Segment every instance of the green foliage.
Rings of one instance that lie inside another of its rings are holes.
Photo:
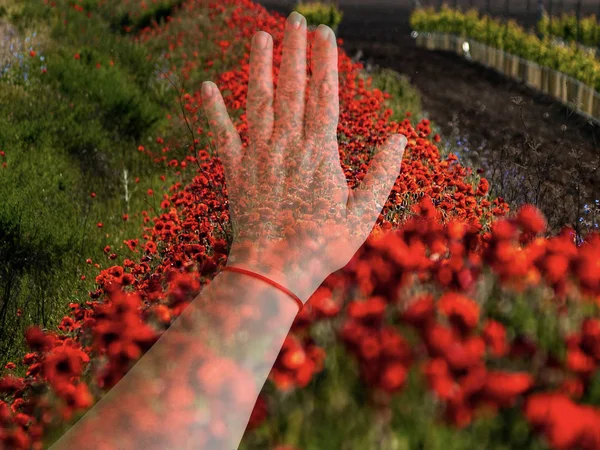
[[[338,9],[335,5],[318,2],[303,3],[301,1],[294,9],[305,17],[308,25],[317,26],[321,24],[327,25],[335,32],[342,20],[343,16],[343,12]]]
[[[119,9],[110,19],[111,26],[115,31],[136,33],[149,26],[154,22],[159,23],[169,16],[173,15],[175,8],[182,4],[182,0],[169,1],[164,0],[150,6],[142,13]]]
[[[158,106],[151,101],[148,95],[144,92],[119,69],[110,66],[97,68],[95,66],[100,57],[94,49],[84,47],[80,52],[80,59],[74,59],[73,54],[61,48],[53,58],[49,58],[48,65],[47,82],[53,84],[64,95],[78,105],[79,115],[83,119],[98,117],[103,127],[116,132],[115,138],[128,140],[139,141],[141,137],[151,130],[153,125],[159,120],[160,112]]]
[[[70,0],[54,0],[55,8],[36,0],[0,0],[6,7],[5,19],[18,30],[19,49],[0,70],[0,105],[12,105],[0,115],[0,148],[7,156],[0,158],[0,242],[0,254],[10,253],[13,257],[0,260],[0,373],[7,360],[16,362],[27,351],[22,332],[34,323],[52,329],[68,312],[69,302],[80,302],[96,287],[94,281],[99,269],[85,263],[88,257],[105,268],[135,256],[123,243],[123,239],[138,238],[144,209],[160,213],[161,195],[183,176],[156,163],[147,155],[137,151],[139,145],[160,153],[162,146],[155,141],[160,135],[172,150],[171,157],[181,160],[189,152],[190,130],[177,116],[180,112],[177,89],[158,75],[187,54],[198,52],[200,60],[207,60],[216,50],[213,41],[194,42],[170,52],[171,60],[162,58],[168,50],[169,40],[162,38],[141,43],[125,30],[114,26],[117,17],[129,16],[132,32],[173,13],[182,0],[153,3],[143,10],[137,2],[87,0],[75,3]],[[185,81],[185,92],[191,92],[214,73],[230,70],[226,63],[217,61],[208,73],[202,70],[193,71]],[[214,20],[183,17],[173,28],[194,27],[207,30],[215,26]],[[103,249],[108,244],[117,256],[113,261]],[[172,79],[181,90],[181,74],[173,74]],[[166,120],[167,113],[172,113],[175,121]],[[154,191],[154,197],[147,196],[148,188]],[[130,218],[126,223],[122,217],[126,212]],[[200,146],[206,137],[199,134]]]
[[[590,378],[589,385],[587,392],[583,399],[582,398],[583,402],[588,404],[595,405],[600,405],[600,372],[594,372]]]
[[[271,393],[272,386],[266,384],[265,398],[269,399],[269,418],[258,430],[245,434],[239,449],[272,448],[278,444],[309,450],[346,448],[351,449],[385,449],[470,450],[476,448],[507,450],[514,448],[525,448],[539,450],[548,450],[542,439],[534,436],[519,410],[519,406],[500,412],[501,417],[486,417],[483,413],[472,425],[461,429],[443,423],[443,410],[435,396],[427,387],[424,378],[416,367],[409,371],[406,386],[390,399],[391,419],[389,423],[379,422],[377,409],[369,399],[369,395],[360,378],[355,362],[344,354],[344,349],[339,343],[323,342],[317,337],[318,344],[328,348],[324,371],[320,373],[303,390],[295,390],[286,395]]]
[[[1,363],[5,363],[20,348],[23,332],[26,325],[37,323],[47,326],[65,312],[54,300],[60,291],[70,287],[74,278],[68,264],[81,238],[82,217],[80,209],[74,201],[84,184],[77,167],[69,156],[53,151],[51,136],[44,129],[44,124],[50,122],[50,118],[39,122],[36,133],[30,130],[32,122],[14,122],[7,126],[7,119],[3,116],[0,120],[0,146],[6,153],[7,168],[0,168],[0,267],[0,345]],[[26,98],[20,98],[21,102],[25,103]]]
[[[549,448],[538,438],[534,438],[517,407],[500,412],[502,417],[488,417],[483,413],[469,426],[465,428],[454,427],[443,423],[441,413],[444,409],[439,407],[434,396],[427,388],[423,379],[416,370],[411,370],[406,386],[401,393],[393,398],[392,402],[393,414],[391,426],[394,438],[397,444],[396,448],[404,450],[419,449],[438,450],[468,450],[479,448],[502,450],[509,450],[515,448],[523,448],[541,450]]]
[[[84,263],[88,256],[101,263],[103,259],[111,265],[103,251],[109,229],[120,244],[136,221],[124,225],[121,216],[127,210],[140,211],[148,206],[145,194],[135,195],[126,203],[122,198],[124,170],[142,177],[156,189],[160,168],[134,148],[151,138],[163,124],[164,104],[175,95],[172,89],[158,89],[166,81],[158,79],[154,65],[145,49],[130,38],[114,33],[99,11],[100,2],[86,2],[97,12],[89,17],[58,0],[55,9],[32,0],[11,4],[8,9],[11,23],[19,32],[19,49],[0,70],[0,104],[12,106],[0,115],[0,149],[7,155],[0,159],[0,320],[0,365],[19,357],[24,351],[23,331],[34,323],[51,328],[67,313],[68,302],[82,300],[74,293],[80,289],[84,292],[94,289],[92,272]],[[103,5],[105,15],[110,15],[111,6],[109,1]],[[90,200],[92,190],[103,200]],[[102,232],[95,224],[100,221],[107,225]],[[89,280],[79,279],[87,273]]]
[[[454,34],[470,38],[482,43],[505,51],[541,65],[564,73],[600,91],[600,62],[591,54],[583,49],[578,48],[574,42],[567,46],[556,44],[548,37],[541,39],[525,30],[512,20],[505,23],[487,16],[480,16],[478,12],[474,10],[465,13],[445,6],[441,10],[436,12],[433,8],[423,8],[415,10],[410,19],[412,28],[420,32],[437,32]]]
[[[550,17],[545,13],[538,23],[537,28],[540,33],[545,36],[552,36],[560,38],[568,42],[578,42],[589,47],[597,47],[600,43],[600,25],[595,15],[581,18],[578,37],[577,22],[577,18],[575,14],[566,12],[561,15]]]
[[[372,77],[372,87],[390,94],[390,98],[386,99],[386,106],[394,112],[390,118],[391,120],[400,122],[404,120],[406,116],[406,112],[411,112],[415,120],[419,122],[422,111],[422,107],[419,92],[410,83],[408,77],[386,68],[379,68],[369,75],[361,74],[362,79]]]

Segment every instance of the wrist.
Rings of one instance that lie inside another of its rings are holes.
[[[262,275],[254,270],[245,269],[239,266],[231,266],[227,265],[221,270],[224,271],[235,272],[250,276],[257,279],[269,284],[277,289],[282,293],[292,298],[300,311],[304,307],[304,302],[298,296],[281,284],[276,282],[273,280],[274,276],[269,277]]]
[[[275,248],[259,250],[256,245],[246,246],[234,243],[228,256],[226,266],[233,267],[237,267],[248,270],[266,277],[291,291],[294,294],[305,304],[324,279],[314,275],[321,272],[314,269],[319,266],[319,262],[297,264],[285,259]]]

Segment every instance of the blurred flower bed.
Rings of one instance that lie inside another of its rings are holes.
[[[488,197],[489,183],[458,163],[455,154],[442,159],[428,120],[412,123],[408,112],[402,121],[389,120],[395,112],[383,105],[388,95],[358,76],[362,66],[339,50],[340,116],[338,131],[340,161],[352,189],[364,177],[375,146],[394,133],[406,134],[409,143],[400,173],[371,236],[345,268],[329,276],[297,316],[256,405],[241,448],[367,448],[514,448],[599,449],[600,437],[600,237],[592,234],[579,246],[568,228],[556,236],[547,236],[545,219],[528,205],[511,214],[503,199]],[[57,431],[78,418],[134,365],[226,262],[229,246],[227,195],[222,169],[211,142],[203,147],[198,139],[183,157],[181,149],[160,137],[140,150],[171,171],[190,174],[191,181],[175,183],[163,194],[159,210],[145,214],[139,237],[126,242],[132,256],[97,273],[95,290],[70,305],[71,312],[55,330],[28,329],[25,336],[30,352],[20,361],[8,364],[0,383],[0,443],[11,449],[42,448]],[[260,29],[274,35],[274,83],[280,66],[285,19],[247,0],[194,0],[183,3],[180,11],[160,26],[143,27],[136,38],[144,47],[169,50],[156,53],[162,67],[168,61],[169,73],[190,80],[214,64],[232,65],[215,80],[245,145],[247,140],[245,109],[249,68],[250,39]],[[213,135],[199,124],[202,108],[199,83],[182,93],[181,117],[197,135]],[[217,49],[211,60],[200,60],[193,50],[200,40],[211,40]],[[199,35],[193,21],[208,21],[216,24],[210,35]],[[25,376],[12,375],[17,366],[26,368]],[[48,8],[74,7],[63,3]]]

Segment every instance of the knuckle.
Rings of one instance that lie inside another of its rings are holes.
[[[277,92],[280,98],[290,99],[294,100],[303,99],[304,94],[302,90],[297,88],[297,84],[293,83],[284,83],[278,87]]]
[[[264,90],[254,91],[248,94],[247,103],[247,109],[253,109],[258,112],[262,111],[267,107],[271,106],[272,101],[270,93],[266,89]]]
[[[227,128],[223,127],[219,127],[216,131],[216,135],[218,144],[221,145],[227,144],[231,142],[232,141],[232,137],[230,132]]]
[[[322,101],[330,99],[333,92],[333,84],[330,78],[326,76],[320,82],[318,88],[318,98]]]

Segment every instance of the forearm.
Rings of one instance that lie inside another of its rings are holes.
[[[53,446],[51,450],[72,449],[188,449],[231,450],[237,448],[242,437],[258,395],[269,373],[298,310],[293,300],[280,290],[250,276],[238,273],[222,272],[213,279],[155,344],[111,391],[106,395],[72,428]]]

